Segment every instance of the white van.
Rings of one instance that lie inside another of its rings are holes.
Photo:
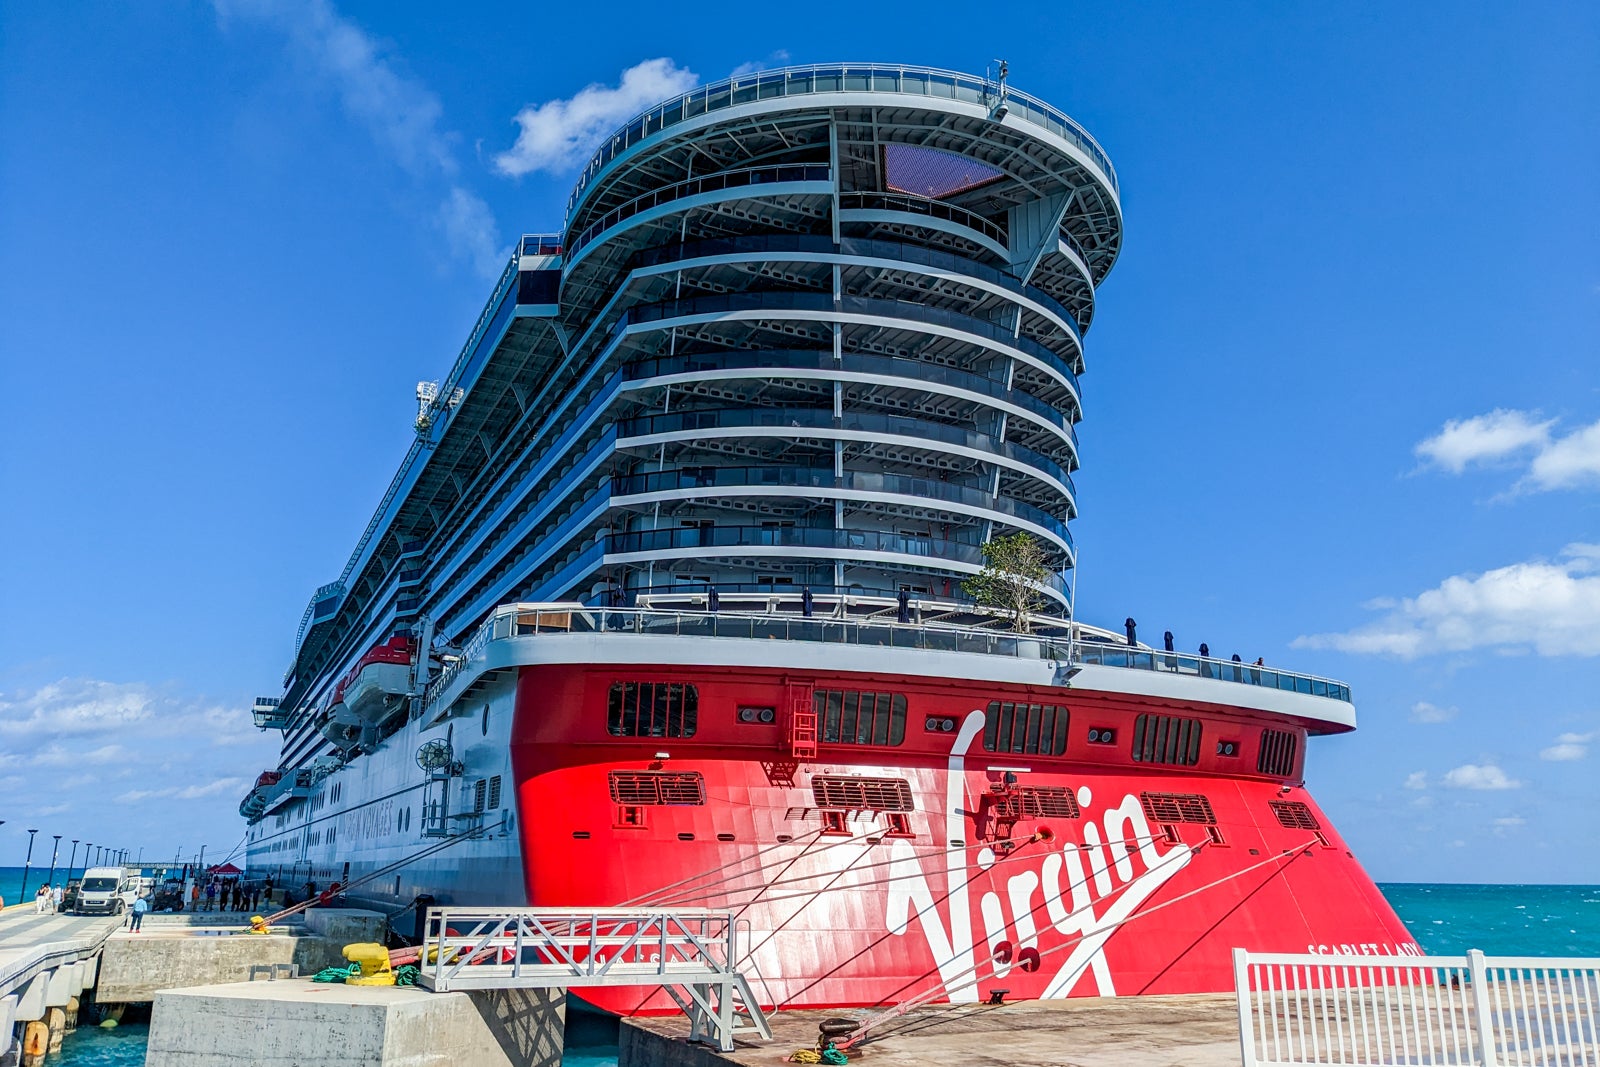
[[[75,909],[76,914],[120,914],[127,908],[136,891],[136,881],[123,867],[93,867],[83,872]]]

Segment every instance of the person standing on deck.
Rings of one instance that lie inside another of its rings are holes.
[[[142,919],[151,906],[145,895],[141,893],[136,898],[131,906],[130,932],[141,932]]]
[[[197,880],[191,886],[189,895],[190,899],[190,911],[195,912],[200,911],[199,900],[201,889]]]
[[[214,881],[208,883],[205,889],[205,905],[204,910],[208,912],[213,910],[217,893],[217,883]]]

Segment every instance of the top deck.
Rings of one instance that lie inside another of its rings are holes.
[[[681,601],[628,609],[597,609],[574,603],[505,604],[486,620],[428,689],[423,708],[429,718],[442,714],[483,672],[532,662],[565,661],[569,656],[604,661],[639,653],[649,662],[671,662],[680,639],[689,639],[680,652],[698,661],[748,663],[756,659],[797,666],[816,658],[818,645],[832,646],[826,655],[835,669],[879,670],[908,655],[925,674],[927,653],[945,654],[946,672],[996,680],[1117,692],[1246,708],[1301,720],[1313,732],[1341,732],[1355,727],[1349,685],[1314,675],[1115,642],[1108,632],[1065,620],[1042,618],[1030,634],[960,623],[956,619],[976,619],[969,608],[920,602],[907,606],[904,622],[898,605],[882,598],[815,597],[808,616],[799,597],[771,597],[720,598],[715,611],[708,604],[695,611]],[[569,650],[553,647],[550,639],[606,636],[621,649],[602,656],[590,642]],[[650,642],[648,655],[633,649],[641,640]]]

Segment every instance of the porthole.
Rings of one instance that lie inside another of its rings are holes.
[[[929,717],[924,720],[926,732],[943,733],[953,732],[956,726],[956,719],[948,717]]]
[[[481,731],[483,736],[487,736],[490,713],[490,706],[487,702],[483,707],[481,718]]]
[[[775,722],[776,713],[774,708],[763,706],[739,706],[737,716],[739,722],[747,724],[758,724],[769,725]]]
[[[1090,743],[1112,745],[1116,743],[1116,732],[1114,728],[1096,727],[1088,731],[1087,739]]]
[[[1225,757],[1236,757],[1239,753],[1239,742],[1230,740],[1224,740],[1217,743],[1217,755]]]

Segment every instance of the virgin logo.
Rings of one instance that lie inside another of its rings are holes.
[[[1068,997],[1087,971],[1093,975],[1099,996],[1116,996],[1115,984],[1104,954],[1105,941],[1161,886],[1189,863],[1192,853],[1186,847],[1158,850],[1137,797],[1126,794],[1118,804],[1082,822],[1082,842],[1056,840],[1037,853],[1039,859],[1006,864],[1014,873],[1006,880],[1004,897],[992,889],[980,894],[975,914],[969,892],[970,867],[966,848],[945,853],[945,895],[934,894],[925,865],[907,841],[893,843],[885,924],[893,935],[907,935],[915,918],[951,1002],[975,1002],[978,997],[974,920],[981,924],[993,976],[1004,977],[1014,967],[1051,973],[1040,998]],[[965,754],[984,726],[984,712],[975,710],[965,717],[949,757],[944,834],[936,839],[964,839],[969,806],[965,794]],[[997,862],[993,850],[983,847],[976,855],[977,867],[987,871]],[[1077,799],[1087,815],[1094,800],[1089,788],[1081,787]]]

